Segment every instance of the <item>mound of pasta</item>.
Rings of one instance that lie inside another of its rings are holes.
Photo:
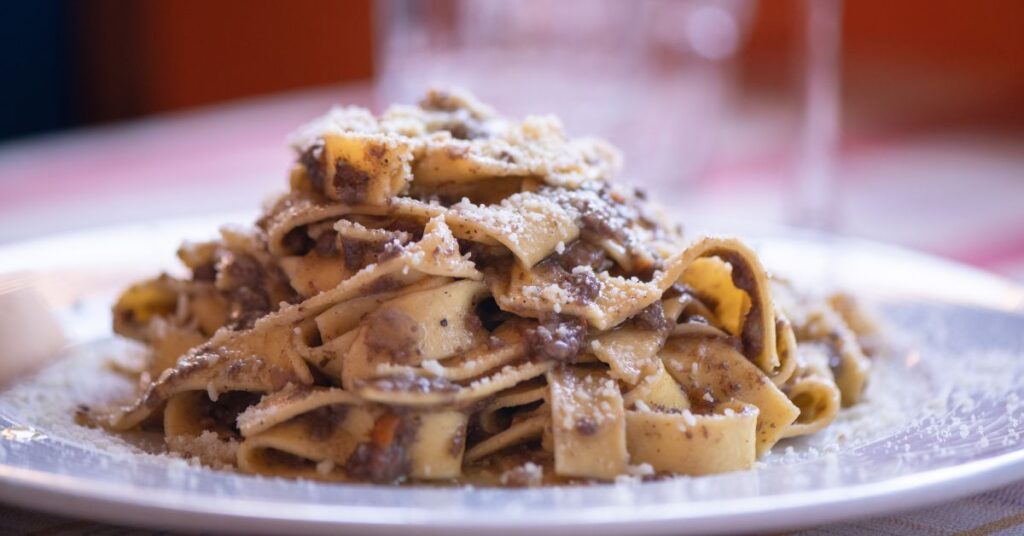
[[[127,288],[114,307],[114,331],[149,346],[149,359],[138,373],[140,391],[135,401],[79,416],[114,431],[161,430],[169,451],[254,474],[355,482],[464,482],[488,485],[527,485],[612,480],[624,475],[706,474],[745,469],[783,438],[812,433],[832,423],[841,407],[856,403],[865,383],[872,324],[846,296],[810,301],[785,282],[770,279],[753,251],[735,239],[706,237],[689,240],[646,201],[643,192],[610,182],[620,167],[619,153],[599,140],[567,138],[556,118],[531,116],[519,122],[502,117],[464,93],[432,91],[416,106],[394,106],[378,118],[362,108],[338,108],[298,130],[290,139],[297,155],[286,192],[269,203],[252,229],[224,228],[216,241],[184,244],[177,253],[190,275],[162,275]]]

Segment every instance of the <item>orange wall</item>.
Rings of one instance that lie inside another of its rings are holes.
[[[927,115],[975,114],[988,120],[1024,119],[1024,2],[1013,0],[983,0],[966,2],[958,0],[847,0],[843,7],[843,88],[848,107],[878,109],[878,113],[896,113],[905,108],[922,108]],[[759,3],[750,36],[741,58],[742,79],[748,91],[792,95],[799,86],[799,58],[803,27],[802,17],[804,0],[765,0]]]
[[[83,82],[78,93],[89,120],[106,120],[205,104],[233,98],[370,77],[373,73],[372,0],[220,0],[207,2],[187,0],[92,0],[73,4],[78,36],[78,64]],[[908,108],[924,108],[926,113],[987,113],[998,117],[1024,117],[1024,0],[848,0],[844,5],[843,83],[846,105],[884,115]],[[803,0],[761,0],[750,36],[741,58],[741,80],[748,93],[798,96],[800,67],[798,61]]]
[[[84,108],[93,110],[93,120],[104,120],[200,105],[228,99],[370,77],[373,72],[371,0],[291,0],[285,1],[257,0],[149,0],[142,2],[123,0],[94,0],[76,5],[81,68],[85,71]]]

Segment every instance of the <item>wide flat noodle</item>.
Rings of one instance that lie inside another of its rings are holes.
[[[549,184],[576,187],[588,181],[601,180],[615,172],[620,165],[620,157],[616,151],[602,142],[592,139],[566,140],[561,130],[561,124],[555,117],[529,117],[521,124],[500,130],[492,137],[481,143],[453,141],[426,144],[421,158],[417,160],[414,172],[417,178],[429,184],[471,180],[483,177],[543,176]]]
[[[497,396],[478,413],[479,424],[484,432],[490,434],[495,434],[504,429],[499,414],[504,411],[526,407],[543,402],[547,399],[548,389],[546,383],[535,382],[527,383],[523,382],[509,389]]]
[[[323,135],[319,161],[322,174],[323,193],[332,199],[349,204],[383,205],[407,188],[412,178],[410,167],[413,148],[409,142],[395,137],[376,134],[348,133]]]
[[[858,335],[848,326],[842,314],[833,309],[829,302],[809,301],[805,298],[801,298],[791,286],[781,281],[776,281],[773,287],[788,317],[791,318],[795,335],[800,344],[814,343],[822,346],[828,357],[827,368],[831,369],[831,376],[841,392],[842,406],[851,406],[859,401],[865,387],[870,367],[870,362],[858,341]],[[854,304],[848,301],[839,300],[840,307],[855,308]],[[848,310],[845,315],[853,317],[860,313],[855,310]],[[862,324],[867,320],[859,320]]]
[[[770,449],[783,435],[787,427],[797,419],[799,411],[759,368],[755,366],[727,342],[717,338],[674,338],[669,340],[661,354],[669,372],[690,394],[691,401],[703,401],[709,405],[735,400],[756,406],[759,410],[756,433],[756,448],[758,455]]]
[[[776,313],[776,351],[780,365],[770,376],[773,382],[778,386],[785,384],[792,376],[796,370],[798,365],[797,348],[798,345],[795,333],[790,322],[778,311]]]
[[[836,417],[840,408],[840,391],[833,382],[821,377],[812,376],[799,377],[784,387],[785,392],[800,412],[796,420],[784,431],[784,437],[789,437],[812,434],[828,426]]]
[[[781,365],[777,355],[774,309],[769,290],[769,283],[765,272],[753,251],[736,239],[705,238],[698,241],[687,249],[685,255],[687,262],[682,281],[700,292],[713,296],[719,303],[719,310],[715,312],[725,327],[731,334],[740,336],[743,343],[743,353],[766,373],[771,374]],[[720,278],[723,272],[713,264],[703,264],[707,258],[716,258],[730,265],[729,277],[731,285]],[[735,296],[735,290],[745,292],[746,298]]]
[[[174,395],[167,402],[163,416],[164,439],[170,451],[181,455],[199,459],[203,464],[215,467],[229,467],[235,465],[239,443],[235,433],[229,423],[220,422],[211,416],[216,403],[209,400],[204,392],[190,391]],[[219,413],[225,408],[219,408]]]
[[[554,366],[552,362],[525,362],[515,365],[507,365],[496,371],[473,380],[464,385],[433,381],[422,377],[386,377],[355,384],[353,391],[366,400],[398,406],[418,407],[455,406],[463,407],[477,402],[520,383],[543,375]]]
[[[753,405],[724,405],[721,413],[705,415],[695,415],[687,411],[680,413],[665,413],[646,411],[626,411],[627,434],[632,463],[649,463],[656,471],[697,476],[737,470],[749,469],[756,459],[755,432],[759,410]]]
[[[326,258],[314,254],[307,257],[288,257],[281,259],[281,266],[288,278],[291,285],[303,296],[308,297],[333,288],[352,275],[336,259]]]
[[[601,370],[581,367],[570,367],[549,372],[548,379],[550,390],[555,469],[557,474],[565,476],[610,479],[624,472],[629,459],[626,443],[626,433],[623,400],[616,382]]]
[[[599,360],[609,365],[612,377],[631,385],[635,385],[645,378],[653,376],[659,369],[660,361],[657,355],[664,344],[665,334],[657,331],[640,329],[633,327],[627,327],[605,333],[592,340],[590,349]]]
[[[248,408],[238,416],[237,424],[242,435],[249,436],[255,435],[296,416],[324,406],[333,405],[359,405],[363,403],[359,398],[343,390],[335,388],[305,387],[295,386],[264,396],[259,403]]]
[[[382,410],[373,408],[353,407],[335,408],[327,407],[323,414],[309,413],[282,423],[245,439],[239,447],[238,458],[239,467],[248,472],[274,476],[348,480],[344,465],[361,444],[370,441],[374,425]]]
[[[420,376],[455,382],[461,382],[480,377],[487,372],[518,364],[525,358],[527,350],[525,342],[520,331],[513,326],[502,326],[491,335],[487,341],[457,356],[441,360],[431,360],[423,362],[417,367],[405,365],[385,364],[376,366],[376,374],[386,377]]]
[[[526,317],[539,317],[551,311],[584,317],[590,325],[599,330],[606,330],[616,326],[658,300],[667,289],[678,279],[684,267],[682,257],[666,260],[664,269],[655,272],[650,281],[642,281],[635,277],[612,276],[605,272],[592,275],[600,292],[593,301],[574,300],[572,289],[564,286],[560,280],[544,278],[544,274],[539,274],[514,267],[508,282],[499,282],[490,286],[495,298],[501,308]],[[585,268],[579,272],[587,273]]]
[[[341,389],[307,388],[293,388],[269,395],[239,416],[237,425],[247,439],[242,446],[240,455],[249,466],[275,471],[293,471],[297,475],[310,476],[315,469],[322,477],[347,478],[345,464],[359,446],[375,440],[374,432],[386,412],[383,408],[367,405],[364,401]],[[424,479],[448,479],[460,476],[466,430],[467,414],[456,411],[410,414],[407,425],[413,432],[405,453],[410,467],[409,477]],[[331,442],[329,456],[321,452],[325,442]],[[324,424],[323,414],[330,416],[331,422]]]
[[[509,448],[540,437],[549,423],[550,417],[546,415],[537,415],[531,418],[515,423],[507,429],[490,437],[474,446],[466,454],[466,461],[474,462]]]
[[[454,479],[461,475],[468,415],[460,411],[419,412],[415,417],[416,436],[409,449],[410,467],[409,477],[428,480]]]
[[[465,202],[453,206],[447,218],[463,229],[468,238],[472,238],[471,230],[490,237],[508,248],[525,268],[529,268],[552,253],[559,243],[566,244],[578,237],[579,229],[575,222],[575,214],[544,196],[534,192],[524,192],[512,195],[499,204],[483,207]]]
[[[187,328],[179,327],[162,318],[154,318],[148,327],[152,334],[147,336],[152,348],[152,353],[147,370],[151,378],[158,377],[166,370],[174,367],[181,356],[187,353],[190,349],[203,343],[206,339],[201,332],[193,328]]]
[[[187,391],[206,391],[212,393],[233,391],[270,392],[282,389],[288,384],[311,384],[313,379],[304,361],[296,352],[292,339],[295,335],[289,326],[264,325],[245,332],[221,333],[207,344],[195,348],[183,357],[173,369],[168,369],[148,387],[136,403],[111,416],[109,425],[116,429],[128,429],[140,423],[172,395]]]
[[[691,404],[684,390],[667,371],[663,363],[659,359],[654,366],[656,371],[646,376],[644,380],[631,390],[624,394],[624,404],[628,407],[637,407],[641,405],[659,410],[670,411],[688,410]]]
[[[398,296],[419,291],[435,288],[452,282],[450,278],[434,277],[428,277],[403,287],[393,290],[355,297],[338,303],[315,317],[315,323],[323,341],[330,341],[353,330],[366,315],[375,310],[382,304]]]
[[[470,280],[464,280],[426,290],[402,295],[385,302],[361,321],[361,327],[346,355],[344,367],[346,388],[351,389],[360,381],[377,376],[377,366],[391,364],[419,365],[425,361],[435,361],[464,352],[484,341],[483,329],[472,321],[476,318],[473,308],[476,302],[484,296],[485,288],[482,283]]]

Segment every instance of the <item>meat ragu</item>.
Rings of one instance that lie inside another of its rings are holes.
[[[555,117],[504,118],[465,93],[434,90],[415,106],[395,106],[378,117],[356,107],[337,108],[301,128],[290,138],[296,157],[285,192],[271,202],[252,229],[225,228],[218,240],[183,246],[178,255],[192,276],[180,279],[165,275],[130,286],[115,305],[114,330],[153,349],[138,398],[106,412],[89,400],[82,419],[118,432],[162,423],[168,449],[254,474],[384,484],[427,482],[522,486],[612,480],[623,475],[702,474],[745,469],[782,438],[816,432],[830,423],[841,406],[857,403],[870,365],[860,346],[871,327],[852,300],[814,300],[768,278],[755,253],[734,238],[684,238],[678,225],[662,220],[641,190],[614,182],[621,160],[617,150],[593,138],[569,138]],[[813,346],[823,349],[824,365],[801,354]],[[210,445],[217,453],[204,456],[197,445]]]

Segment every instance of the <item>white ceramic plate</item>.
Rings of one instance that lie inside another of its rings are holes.
[[[0,284],[16,277],[54,305],[71,342],[58,363],[0,394],[0,500],[32,508],[105,521],[206,531],[441,534],[528,531],[533,534],[692,533],[776,531],[917,507],[991,489],[1024,476],[1024,290],[985,273],[896,248],[790,230],[742,234],[756,247],[769,269],[790,277],[802,286],[850,289],[873,303],[888,326],[895,348],[876,363],[866,403],[845,413],[838,424],[814,438],[780,444],[755,470],[708,477],[543,489],[402,488],[342,485],[252,477],[200,468],[168,457],[141,454],[123,440],[72,425],[73,406],[125,386],[102,366],[105,360],[130,350],[110,336],[108,308],[116,290],[126,282],[174,265],[173,252],[181,238],[205,238],[223,217],[196,220],[129,226],[59,236],[0,248]]]

